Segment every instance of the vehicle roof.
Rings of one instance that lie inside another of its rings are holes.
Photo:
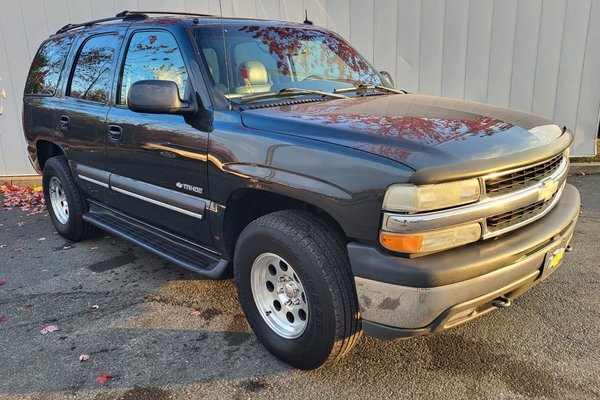
[[[174,25],[179,24],[200,26],[213,25],[223,25],[227,26],[236,25],[281,26],[302,28],[309,29],[323,29],[309,24],[275,20],[245,18],[227,17],[222,17],[213,15],[189,14],[178,14],[174,15],[167,12],[164,14],[159,13],[147,15],[142,12],[132,12],[131,16],[120,18],[116,17],[80,23],[66,25],[57,32],[56,35],[72,32],[76,32],[80,30],[79,28],[88,29],[112,27],[119,27],[132,25],[139,26],[145,26]]]

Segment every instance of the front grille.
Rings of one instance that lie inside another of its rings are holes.
[[[535,203],[500,214],[495,215],[487,218],[486,222],[489,231],[497,231],[520,223],[528,220],[545,211],[553,201],[558,192],[553,195],[553,197],[548,200],[542,200]]]
[[[491,178],[485,180],[485,186],[487,195],[491,197],[509,193],[525,188],[534,184],[553,174],[559,167],[563,159],[563,154],[560,154],[542,163],[513,172]]]

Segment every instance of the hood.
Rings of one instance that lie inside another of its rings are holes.
[[[500,107],[467,101],[421,95],[408,94],[404,95],[382,95],[250,109],[242,112],[242,123],[250,128],[306,137],[371,153],[400,162],[415,170],[452,164],[466,163],[477,160],[509,158],[517,153],[533,153],[554,141],[563,134],[564,130],[549,120],[527,113]]]

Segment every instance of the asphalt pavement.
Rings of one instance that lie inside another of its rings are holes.
[[[100,233],[90,240],[73,244],[56,234],[46,213],[31,215],[19,210],[0,211],[0,279],[6,282],[0,286],[0,398],[19,399],[121,399],[260,398],[310,399],[419,398],[501,399],[524,398],[579,399],[600,398],[600,176],[572,176],[570,180],[582,193],[583,209],[572,244],[574,249],[550,278],[519,299],[508,309],[494,312],[469,323],[438,334],[404,341],[386,342],[365,337],[351,355],[329,368],[307,372],[292,369],[272,356],[259,343],[244,320],[232,281],[205,281],[125,241]],[[54,324],[59,330],[42,335],[39,330]],[[103,385],[96,380],[107,373],[113,376]],[[88,361],[79,361],[80,354],[90,356]]]

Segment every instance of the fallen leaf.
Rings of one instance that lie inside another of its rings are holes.
[[[84,362],[90,359],[89,355],[83,354],[82,353],[79,357],[79,361],[82,362]]]
[[[91,306],[93,307],[91,308],[95,309],[99,309],[99,305],[96,304]]]
[[[5,322],[7,321],[7,317],[3,316],[0,316],[0,324]]]
[[[18,222],[17,225],[18,226],[20,227],[25,225],[25,222]]]
[[[103,384],[104,384],[114,377],[113,376],[112,374],[104,374],[102,375],[101,375],[96,379],[98,383]]]
[[[0,186],[0,192],[3,196],[2,205],[6,209],[11,209],[14,207],[18,207],[22,210],[30,210],[34,212],[39,212],[45,209],[45,205],[43,193],[42,191],[38,190],[38,187],[33,187],[27,186],[21,187],[7,182]]]
[[[7,283],[7,281],[2,279],[0,279],[0,286],[1,286]]]
[[[202,312],[197,310],[190,313],[192,314],[189,315],[193,316],[198,317],[196,316],[201,316]]]
[[[24,307],[28,308],[32,308],[34,305],[32,303],[28,303],[24,305],[26,306]]]
[[[55,325],[46,325],[40,332],[40,333],[45,335],[46,334],[57,331],[60,329]]]

